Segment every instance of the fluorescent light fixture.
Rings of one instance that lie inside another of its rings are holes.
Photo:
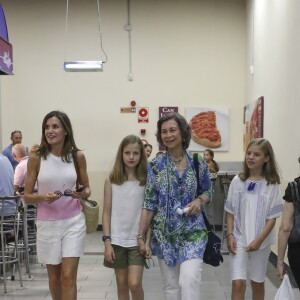
[[[102,72],[103,70],[102,66],[103,62],[101,61],[71,61],[69,62],[64,62],[64,70],[68,72]]]

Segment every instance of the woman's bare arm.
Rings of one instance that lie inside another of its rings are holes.
[[[34,190],[35,184],[37,180],[38,175],[40,166],[40,157],[34,154],[29,157],[27,165],[27,173],[25,181],[24,198],[25,203],[36,204],[45,201],[49,203],[51,203],[58,199],[59,199],[59,195],[57,195],[52,192],[50,192],[42,194],[38,194],[34,193]]]
[[[80,181],[79,184],[83,186],[85,188],[80,192],[75,192],[73,193],[75,197],[86,198],[90,197],[91,191],[89,183],[89,180],[87,172],[87,168],[86,159],[84,153],[81,151],[77,151],[76,154],[76,156],[78,164],[78,169]]]
[[[284,259],[287,247],[288,240],[293,224],[294,208],[294,204],[291,202],[285,202],[284,205],[282,217],[281,222],[279,229],[278,240],[278,246],[277,267],[277,273],[280,278],[283,278],[284,272],[285,274],[284,265]]]

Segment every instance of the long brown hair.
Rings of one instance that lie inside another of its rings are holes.
[[[45,159],[46,159],[49,154],[51,151],[51,147],[48,143],[46,139],[45,134],[46,123],[49,118],[53,117],[57,117],[61,122],[63,127],[67,134],[66,134],[63,147],[62,150],[61,157],[64,162],[70,163],[71,161],[72,155],[70,155],[73,151],[77,151],[79,150],[76,145],[74,138],[73,131],[70,119],[69,118],[66,113],[59,111],[51,111],[51,112],[47,114],[44,118],[42,125],[42,134],[41,143],[38,150],[35,152],[39,155]]]
[[[124,182],[128,180],[123,160],[123,151],[126,146],[130,144],[138,143],[141,154],[140,162],[138,164],[135,169],[135,175],[134,173],[135,178],[139,181],[141,186],[143,186],[146,184],[147,170],[147,159],[143,144],[141,139],[134,135],[127,135],[121,142],[118,149],[114,166],[109,176],[110,181],[115,184],[120,185],[124,183]]]
[[[249,147],[253,145],[256,146],[260,146],[261,149],[265,156],[266,157],[270,157],[268,161],[264,163],[262,170],[262,174],[260,175],[264,176],[267,181],[268,184],[273,184],[277,183],[280,184],[280,177],[279,175],[277,163],[275,159],[275,155],[272,147],[269,141],[265,139],[261,138],[258,138],[251,141],[248,146],[245,155],[244,163],[243,172],[239,174],[239,178],[243,181],[245,181],[248,179],[250,175],[250,171],[248,167],[246,162],[246,158]]]

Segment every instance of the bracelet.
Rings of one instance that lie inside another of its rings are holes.
[[[145,236],[143,235],[138,234],[136,237],[137,240],[141,239],[142,240],[145,242]]]
[[[200,196],[198,196],[198,200],[199,198],[201,202],[201,206],[205,204],[206,203],[202,197]]]
[[[105,235],[102,237],[102,241],[104,242],[108,241],[111,241],[111,237],[109,236],[105,236]]]
[[[226,236],[227,239],[231,236],[235,237],[233,235],[233,233],[231,233]]]

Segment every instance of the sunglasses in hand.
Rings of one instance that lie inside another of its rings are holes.
[[[54,194],[58,195],[59,197],[66,196],[70,196],[74,193],[73,192],[71,189],[67,189],[63,192],[59,191],[55,191]],[[80,192],[84,190],[84,186],[80,187],[77,190],[76,188],[76,192]]]

